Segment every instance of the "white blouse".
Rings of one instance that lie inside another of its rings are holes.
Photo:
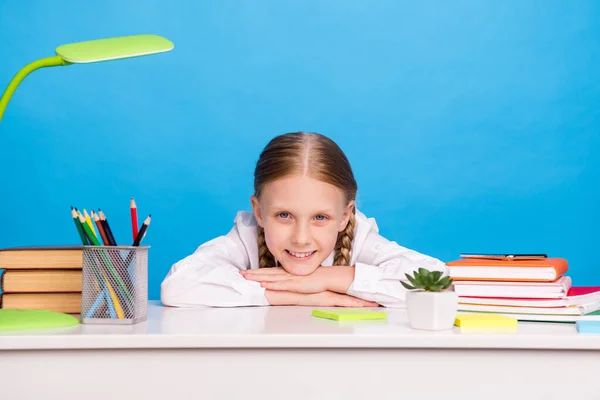
[[[238,271],[259,268],[257,237],[257,223],[253,213],[246,211],[239,211],[236,216],[233,227],[226,235],[220,236],[203,244],[192,254],[174,264],[161,284],[161,300],[164,305],[179,307],[210,306],[220,307],[259,306],[269,305],[264,293],[265,289],[261,287],[259,282],[246,280]],[[356,210],[355,233],[351,253],[351,265],[355,265],[355,275],[354,280],[348,289],[347,294],[363,299],[376,302],[387,307],[404,307],[406,289],[401,285],[400,280],[406,281],[405,272],[410,274],[419,267],[442,271],[444,276],[448,275],[448,268],[442,261],[406,248],[379,235],[376,221]],[[324,267],[333,265],[334,252],[321,264]]]

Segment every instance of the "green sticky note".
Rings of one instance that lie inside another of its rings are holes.
[[[79,320],[74,316],[64,313],[47,310],[19,309],[2,309],[0,312],[0,331],[11,330],[39,329],[50,328],[57,328],[61,327],[74,326],[79,324]]]
[[[345,308],[347,309],[331,310],[320,310],[318,309],[312,310],[312,316],[340,321],[369,320],[387,319],[387,314],[383,312],[359,308]]]

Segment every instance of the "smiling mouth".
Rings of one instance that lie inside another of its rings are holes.
[[[293,252],[289,250],[285,250],[287,254],[291,256],[292,258],[300,260],[306,259],[312,256],[317,251],[305,252]]]

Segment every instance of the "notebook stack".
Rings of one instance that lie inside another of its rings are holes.
[[[49,310],[73,314],[79,314],[81,309],[83,251],[81,246],[66,247],[24,247],[0,249],[0,308],[7,309],[36,309]]]
[[[569,262],[563,258],[551,258],[544,256],[476,255],[461,255],[460,259],[446,263],[459,299],[458,311],[463,312],[492,313],[499,314],[525,321],[574,322],[581,320],[600,320],[600,286],[574,286],[571,277],[567,275]]]

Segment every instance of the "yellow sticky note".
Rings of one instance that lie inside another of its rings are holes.
[[[325,310],[316,309],[312,310],[312,316],[340,321],[374,320],[387,318],[387,314],[384,312],[375,311],[367,309],[357,308],[345,308],[347,309]]]
[[[508,328],[517,327],[518,321],[517,319],[501,315],[495,314],[473,313],[467,313],[463,314],[457,314],[455,321],[455,325],[464,328]]]

